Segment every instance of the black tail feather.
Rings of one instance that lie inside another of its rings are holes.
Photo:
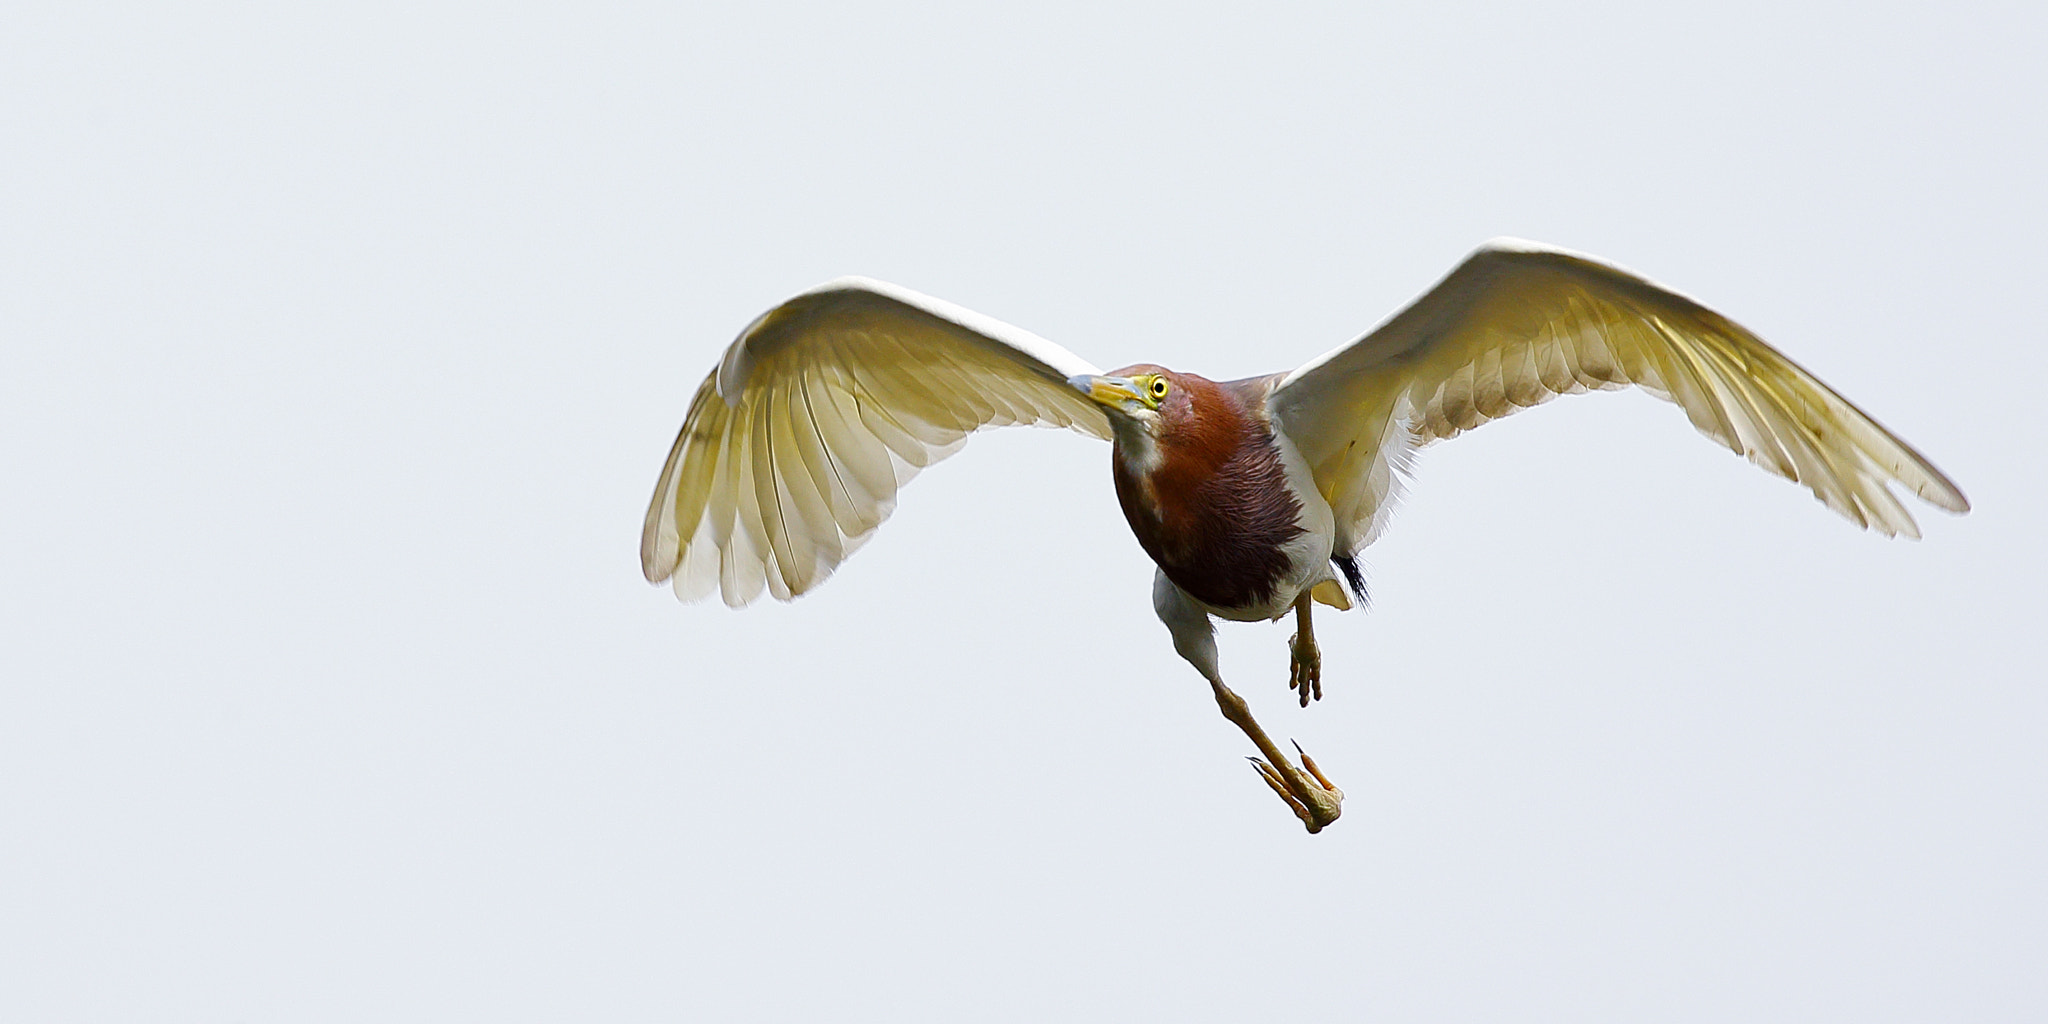
[[[1344,554],[1331,557],[1332,562],[1337,566],[1354,597],[1361,610],[1370,603],[1363,577],[1355,554]]]

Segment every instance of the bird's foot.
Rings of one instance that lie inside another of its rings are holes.
[[[1290,662],[1289,689],[1298,691],[1301,707],[1307,707],[1311,700],[1321,700],[1320,672],[1321,660],[1319,648],[1312,635],[1304,637],[1302,633],[1296,633],[1289,638]]]
[[[1343,794],[1322,772],[1296,741],[1295,748],[1306,771],[1280,758],[1278,765],[1256,758],[1250,758],[1255,768],[1270,787],[1288,804],[1310,833],[1316,833],[1340,817]]]

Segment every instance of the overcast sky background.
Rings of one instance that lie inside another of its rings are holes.
[[[2048,72],[2039,4],[1381,5],[1265,8],[942,5],[28,4],[0,12],[0,1018],[12,1021],[1302,1020],[2037,1021],[2048,1015],[2048,679],[2043,669],[2043,252]],[[1589,250],[1690,292],[1755,329],[1933,458],[1977,505],[1961,520],[1915,504],[1926,540],[1887,543],[1696,436],[1678,411],[1635,393],[1568,399],[1429,451],[1390,535],[1366,554],[1375,608],[1319,620],[1327,699],[1303,712],[1285,691],[1286,624],[1224,627],[1224,671],[1275,735],[1297,737],[1349,793],[1341,822],[1311,838],[1244,764],[1250,750],[1151,615],[1149,566],[1115,508],[1105,445],[1049,430],[993,432],[915,483],[882,533],[821,590],[791,606],[682,606],[638,575],[643,506],[693,390],[737,330],[778,299],[840,273],[883,277],[1023,326],[1108,367],[1146,359],[1220,378],[1289,368],[1369,327],[1499,233]]]

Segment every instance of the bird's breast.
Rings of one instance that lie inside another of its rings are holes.
[[[1118,499],[1140,544],[1172,582],[1191,597],[1223,614],[1241,613],[1235,617],[1268,617],[1277,597],[1290,602],[1303,559],[1310,531],[1303,523],[1304,504],[1290,484],[1281,446],[1263,423],[1248,420],[1233,439],[1196,448],[1164,441],[1149,473],[1133,467],[1120,453],[1113,461]],[[1329,557],[1324,542],[1320,559]]]

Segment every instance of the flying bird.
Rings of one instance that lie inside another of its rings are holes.
[[[1151,600],[1178,653],[1207,680],[1221,710],[1260,750],[1253,766],[1313,834],[1340,816],[1342,793],[1297,745],[1298,765],[1270,739],[1220,673],[1212,619],[1261,622],[1294,614],[1289,683],[1303,706],[1321,695],[1321,659],[1310,621],[1315,602],[1345,611],[1365,599],[1357,555],[1381,534],[1411,458],[1421,448],[1561,395],[1634,386],[1678,405],[1701,433],[1771,472],[1804,485],[1821,502],[1859,526],[1917,539],[1917,524],[1888,485],[1955,514],[1970,508],[1959,488],[1910,446],[1746,329],[1694,300],[1592,256],[1525,241],[1498,238],[1475,251],[1435,286],[1371,331],[1290,371],[1223,383],[1148,363],[1104,373],[1056,344],[985,316],[883,281],[843,277],[788,299],[746,326],[696,392],[646,513],[641,552],[644,575],[689,602],[717,592],[735,609],[767,593],[786,602],[820,585],[892,513],[900,487],[983,428],[1026,423],[1063,428],[1110,442],[1114,491],[1138,543],[1156,564]]]

